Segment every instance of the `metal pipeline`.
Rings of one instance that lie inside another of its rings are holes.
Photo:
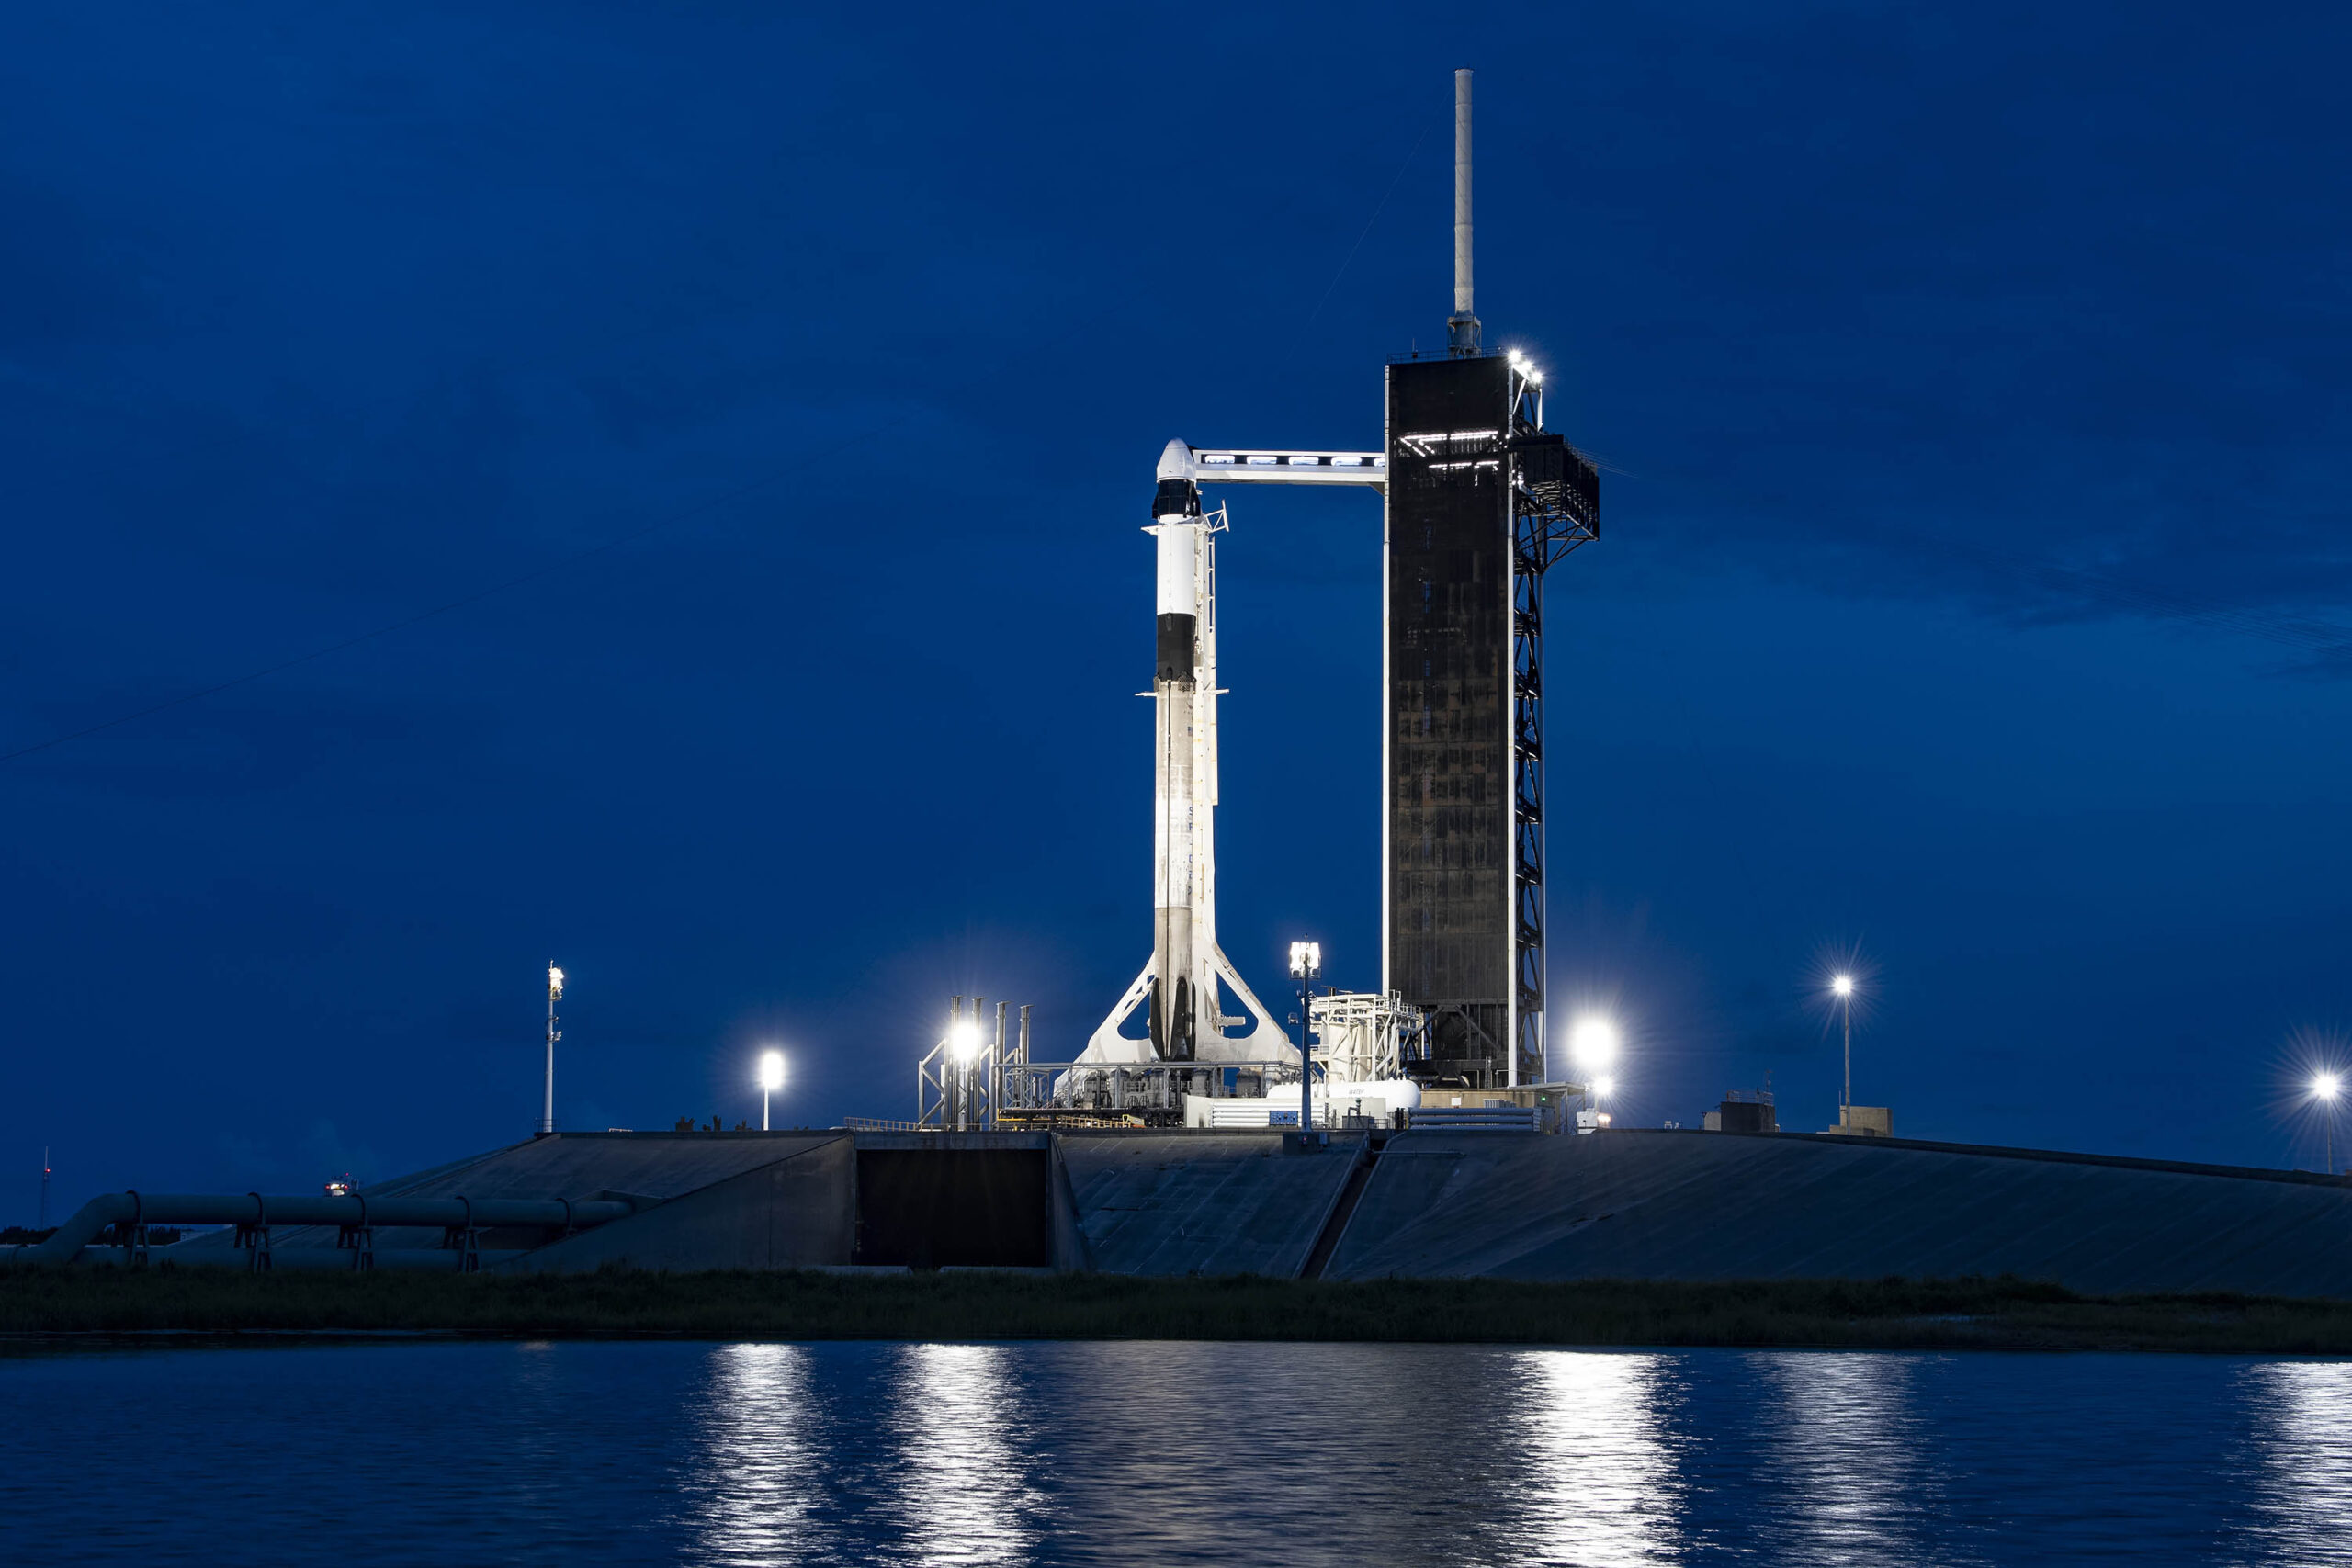
[[[630,1215],[635,1207],[627,1201],[549,1200],[281,1195],[143,1194],[134,1190],[91,1200],[41,1243],[0,1249],[8,1263],[60,1263],[72,1261],[109,1225],[232,1224],[262,1227],[320,1225],[360,1227],[434,1226],[459,1230],[514,1226],[540,1226],[560,1230],[589,1227]]]
[[[529,1248],[480,1248],[469,1256],[460,1248],[442,1247],[379,1247],[369,1251],[368,1268],[374,1271],[418,1271],[463,1272],[470,1269],[488,1270],[529,1254]],[[283,1272],[289,1269],[353,1271],[356,1267],[352,1249],[312,1246],[277,1247],[271,1253],[270,1272]],[[249,1268],[249,1254],[243,1249],[211,1247],[188,1252],[183,1243],[150,1248],[151,1262],[172,1261],[193,1267],[225,1267],[241,1271]],[[132,1261],[122,1246],[86,1245],[71,1263],[77,1268],[109,1269],[129,1266]],[[37,1267],[28,1259],[24,1267]]]

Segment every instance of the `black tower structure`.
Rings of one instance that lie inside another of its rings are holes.
[[[1483,1089],[1545,1082],[1543,577],[1551,566],[1599,533],[1598,475],[1591,462],[1543,425],[1541,372],[1520,356],[1484,354],[1470,282],[1469,72],[1457,73],[1455,301],[1446,357],[1396,362],[1387,367],[1385,449],[1384,935],[1387,987],[1430,1013],[1430,1056],[1416,1070]]]

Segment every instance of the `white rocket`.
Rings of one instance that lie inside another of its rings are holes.
[[[1154,836],[1154,953],[1148,1000],[1148,1037],[1160,1059],[1186,1060],[1195,1057],[1203,998],[1214,997],[1215,977],[1193,960],[1197,942],[1205,957],[1214,953],[1213,818],[1216,791],[1214,655],[1203,633],[1201,609],[1210,593],[1211,525],[1200,508],[1197,487],[1187,479],[1163,477],[1155,499],[1156,598]]]
[[[1214,535],[1225,526],[1223,514],[1204,515],[1191,447],[1173,440],[1159,461],[1151,525],[1157,558],[1153,827],[1153,951],[1150,960],[1092,1036],[1080,1060],[1091,1063],[1276,1061],[1295,1056],[1295,1050],[1220,950],[1216,934],[1214,825],[1217,774]],[[1147,1014],[1143,1038],[1129,1037],[1120,1030],[1141,1008]],[[1219,981],[1248,1011],[1233,1017],[1223,1010]]]
[[[1159,462],[1151,525],[1157,553],[1154,768],[1154,919],[1152,957],[1090,1039],[1080,1063],[1112,1065],[1168,1061],[1296,1063],[1296,1045],[1239,976],[1218,945],[1216,929],[1214,814],[1218,790],[1215,536],[1226,527],[1224,513],[1203,513],[1201,483],[1316,484],[1383,488],[1386,457],[1378,453],[1193,447],[1179,439],[1169,443]],[[1135,1037],[1122,1031],[1140,1010],[1147,1026]],[[1226,1013],[1219,983],[1246,1011]]]

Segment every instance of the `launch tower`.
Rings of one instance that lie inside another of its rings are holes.
[[[1133,1092],[1167,1100],[1213,1065],[1298,1074],[1298,1054],[1216,943],[1214,823],[1217,789],[1215,551],[1226,513],[1204,506],[1204,486],[1337,484],[1378,490],[1384,498],[1382,992],[1370,998],[1413,1048],[1374,1053],[1424,1082],[1499,1089],[1546,1083],[1544,854],[1543,579],[1549,567],[1599,533],[1596,468],[1544,423],[1542,371],[1521,353],[1483,350],[1472,276],[1471,72],[1455,73],[1454,297],[1445,353],[1390,363],[1385,375],[1385,443],[1376,453],[1168,446],[1159,458],[1149,533],[1156,537],[1154,866],[1153,955],[1096,1031],[1057,1093],[1102,1093],[1121,1106]],[[1148,1089],[1123,1088],[1132,1067]]]
[[[1470,71],[1455,73],[1454,302],[1446,356],[1391,363],[1385,381],[1383,987],[1430,1013],[1429,1075],[1491,1089],[1545,1080],[1543,577],[1553,563],[1599,534],[1598,478],[1592,463],[1543,426],[1541,371],[1521,355],[1484,353],[1473,290]]]

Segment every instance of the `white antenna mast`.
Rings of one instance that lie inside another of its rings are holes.
[[[1472,124],[1472,70],[1465,68],[1455,71],[1454,243],[1453,314],[1449,320],[1449,353],[1455,357],[1476,356],[1480,352],[1480,326],[1475,312],[1473,248]]]

